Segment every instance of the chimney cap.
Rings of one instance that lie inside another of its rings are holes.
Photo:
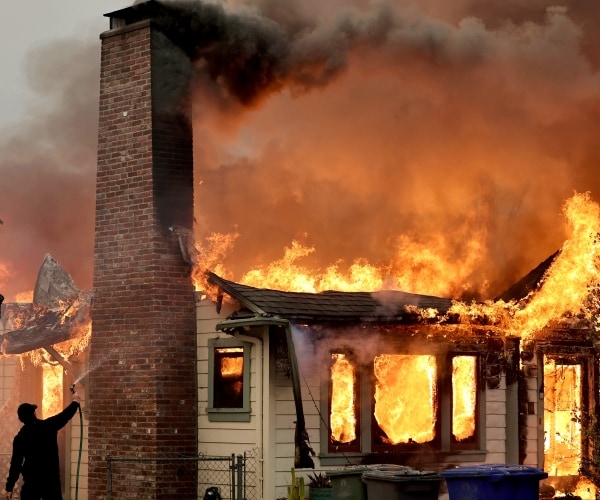
[[[159,2],[155,0],[145,0],[147,1],[137,3],[126,8],[104,14],[104,16],[110,18],[110,29],[114,29],[119,28],[149,19],[157,13],[161,6]]]

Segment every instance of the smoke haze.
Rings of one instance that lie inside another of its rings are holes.
[[[321,1],[269,2],[164,2],[171,14],[162,19],[163,28],[193,56],[198,71],[194,81],[194,127],[196,178],[196,231],[200,241],[211,234],[235,232],[240,235],[224,263],[232,279],[240,280],[249,270],[276,260],[294,240],[315,250],[303,259],[315,271],[336,263],[341,269],[359,259],[385,269],[407,291],[453,295],[495,296],[561,246],[566,236],[560,207],[577,190],[599,195],[597,136],[599,124],[598,36],[594,29],[600,19],[600,10],[594,2],[502,1],[430,0],[413,4],[406,2]],[[30,84],[41,95],[30,116],[1,135],[0,156],[2,239],[0,290],[9,300],[18,292],[32,289],[39,264],[48,251],[66,268],[81,288],[91,287],[99,50],[71,41],[30,54]],[[423,286],[437,280],[437,289]]]

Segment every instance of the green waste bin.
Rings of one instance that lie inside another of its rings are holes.
[[[367,485],[361,480],[363,473],[375,470],[411,470],[409,467],[391,464],[371,464],[369,465],[363,465],[349,466],[336,470],[328,471],[327,474],[331,481],[333,497],[336,500],[367,500]]]
[[[437,500],[442,479],[437,473],[429,471],[421,471],[408,468],[404,470],[374,470],[363,473],[362,480],[367,486],[367,498],[371,500]]]
[[[483,464],[475,466],[462,466],[440,472],[441,477],[445,479],[448,488],[449,500],[539,500],[539,481],[548,477],[547,473],[535,467],[508,464],[494,465]]]
[[[330,478],[332,488],[333,498],[343,500],[366,500],[366,486],[362,483],[361,478],[362,474],[371,468],[368,466],[349,466],[338,470],[328,471],[326,475]]]

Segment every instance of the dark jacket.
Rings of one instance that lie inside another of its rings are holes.
[[[60,471],[57,438],[58,431],[65,426],[74,415],[79,407],[79,403],[74,401],[60,413],[44,420],[34,420],[23,425],[13,441],[13,451],[5,490],[11,492],[21,473],[25,483],[29,481],[47,483],[56,485],[57,479],[60,485]]]

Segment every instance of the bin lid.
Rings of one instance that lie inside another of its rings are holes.
[[[440,480],[440,476],[436,472],[430,471],[421,471],[409,468],[402,470],[374,470],[363,473],[362,478],[365,479],[371,479],[389,481],[417,481]]]
[[[333,477],[335,476],[358,475],[362,475],[362,473],[368,471],[372,470],[374,466],[362,466],[356,465],[358,466],[348,466],[341,469],[334,470],[330,470],[326,472],[327,476]]]
[[[331,477],[337,476],[356,475],[361,475],[365,472],[376,470],[395,471],[414,470],[407,466],[392,464],[370,464],[368,465],[361,465],[349,466],[339,469],[327,471],[326,474]]]
[[[439,472],[442,477],[451,479],[455,478],[478,477],[482,478],[487,477],[491,480],[498,480],[507,479],[512,476],[515,477],[520,477],[524,476],[535,477],[540,479],[548,477],[548,474],[540,469],[534,467],[521,465],[509,464],[480,464],[482,465],[460,466]]]

